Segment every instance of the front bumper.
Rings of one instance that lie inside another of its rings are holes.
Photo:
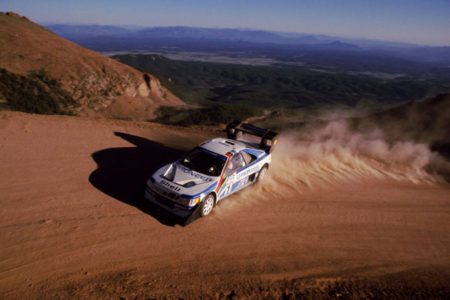
[[[171,213],[182,218],[186,218],[190,216],[195,210],[198,206],[192,207],[187,207],[179,204],[158,194],[150,189],[151,188],[147,187],[145,193],[145,198],[151,202]]]

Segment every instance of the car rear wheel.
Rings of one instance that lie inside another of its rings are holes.
[[[264,165],[260,170],[258,174],[257,181],[258,182],[263,181],[265,178],[267,174],[268,169],[267,165]]]
[[[212,211],[214,207],[215,201],[214,195],[213,194],[209,194],[204,200],[202,203],[202,207],[201,208],[200,213],[202,217],[209,215]]]

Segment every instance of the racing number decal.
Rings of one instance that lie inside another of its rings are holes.
[[[231,192],[232,185],[230,184],[226,186],[224,192],[224,196],[226,196],[230,194]]]
[[[222,188],[220,190],[219,194],[221,199],[225,197],[231,193],[231,191],[233,184],[232,185],[234,176],[233,175],[225,179],[225,183],[224,181]]]
[[[243,187],[248,183],[248,179],[250,178],[247,177],[244,177],[241,181],[240,180],[239,187]]]

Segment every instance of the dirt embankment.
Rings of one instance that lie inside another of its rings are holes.
[[[25,75],[32,71],[44,70],[50,79],[58,81],[78,105],[72,112],[85,116],[100,116],[144,120],[148,119],[153,116],[154,111],[161,105],[176,106],[185,105],[182,101],[163,86],[157,78],[151,74],[141,72],[117,61],[77,45],[53,33],[41,26],[13,13],[0,13],[0,68],[5,69],[12,73]]]
[[[160,298],[196,298],[200,295],[212,298],[275,298],[314,297],[337,298],[448,297],[450,282],[450,192],[448,184],[431,171],[436,155],[423,144],[386,144],[375,136],[361,136],[339,123],[314,131],[285,134],[281,139],[266,184],[252,187],[230,197],[217,207],[212,215],[182,227],[174,219],[144,202],[142,194],[146,178],[156,168],[178,157],[185,151],[206,138],[221,134],[213,130],[185,129],[146,123],[0,112],[0,291],[1,298]]]

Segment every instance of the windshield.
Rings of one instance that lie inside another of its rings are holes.
[[[187,154],[186,157],[180,160],[181,164],[193,170],[206,175],[211,176],[220,176],[223,168],[226,161],[226,157],[218,154],[213,153],[204,149],[197,147]]]

